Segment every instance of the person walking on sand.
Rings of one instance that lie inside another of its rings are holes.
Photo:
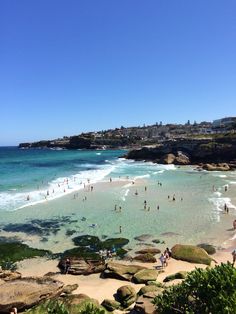
[[[236,218],[233,222],[233,229],[236,230]]]
[[[166,259],[163,253],[162,253],[159,259],[161,263],[161,267],[164,268],[166,264]]]

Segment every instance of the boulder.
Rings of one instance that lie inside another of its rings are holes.
[[[103,307],[109,311],[111,311],[111,312],[115,310],[120,308],[121,304],[117,301],[108,299],[105,299],[101,304]]]
[[[167,164],[173,164],[176,158],[176,156],[174,154],[170,153],[168,154],[166,154],[161,158],[160,163]]]
[[[43,300],[55,297],[61,294],[63,290],[63,283],[59,281],[52,279],[48,277],[37,278],[29,277],[24,278],[6,282],[0,286],[0,312],[6,313],[14,306],[18,308],[18,310],[23,310],[31,307],[37,304]]]
[[[100,260],[96,260],[80,258],[77,258],[73,257],[75,258],[70,258],[70,266],[67,273],[69,274],[76,275],[87,275],[95,273],[99,273],[103,271],[105,269],[105,265],[104,261]],[[66,265],[66,259],[61,259],[59,262],[58,266],[62,273],[65,273]]]
[[[196,246],[190,245],[185,245],[177,244],[171,249],[172,255],[172,257],[178,260],[181,260],[193,263],[196,263],[210,265],[212,260],[212,259],[207,253],[205,250]]]
[[[70,294],[80,286],[78,284],[74,284],[72,285],[67,285],[63,287],[63,291],[61,291],[65,294]]]
[[[175,161],[174,163],[178,165],[186,165],[190,164],[190,160],[188,156],[180,151],[178,151],[178,154],[176,158],[175,157]]]
[[[133,259],[136,260],[141,261],[147,263],[153,263],[157,262],[157,261],[153,254],[149,253],[144,253],[146,254],[141,254],[134,257]]]
[[[216,250],[214,246],[206,243],[200,243],[202,244],[198,244],[197,246],[204,249],[209,255],[212,255],[216,253]]]
[[[141,270],[134,275],[133,278],[134,282],[141,284],[142,283],[147,283],[149,281],[154,281],[156,280],[158,275],[158,271],[153,269],[143,269],[145,270]]]
[[[155,255],[156,254],[162,253],[160,252],[162,251],[157,248],[144,248],[135,252],[137,254],[143,254],[150,253]]]
[[[103,272],[102,274],[104,278],[112,278],[122,280],[131,281],[132,278],[134,274],[143,269],[145,269],[147,268],[142,266],[136,265],[126,265],[118,263],[111,262],[106,264],[106,268]]]
[[[155,308],[155,305],[152,303],[153,299],[151,298],[147,298],[142,295],[137,300],[134,309],[134,313],[145,314],[157,314],[157,312]]]
[[[221,163],[217,164],[211,163],[213,164],[203,164],[202,168],[205,170],[210,171],[228,171],[230,170],[230,166],[226,163]]]
[[[132,286],[128,285],[126,285],[119,288],[118,289],[116,294],[116,298],[118,302],[122,305],[122,307],[126,308],[128,307],[136,301],[137,297],[136,291],[135,290]]]
[[[150,292],[155,292],[157,296],[160,292],[161,294],[164,289],[154,285],[148,285],[143,287],[139,290],[138,295],[145,295]]]
[[[163,282],[167,282],[177,279],[185,279],[188,273],[189,272],[183,271],[179,271],[181,272],[178,272],[174,274],[168,276],[164,278]]]

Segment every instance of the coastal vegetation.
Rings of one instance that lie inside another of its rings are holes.
[[[189,273],[186,279],[180,284],[169,288],[155,298],[154,303],[159,313],[164,314],[190,313],[193,314],[215,313],[232,314],[236,312],[236,269],[229,263],[227,264],[222,264],[213,268],[208,268],[205,270],[197,269]]]

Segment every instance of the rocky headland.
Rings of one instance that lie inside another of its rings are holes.
[[[236,169],[236,137],[228,136],[211,139],[182,139],[164,142],[154,147],[142,147],[142,148],[129,151],[125,157],[128,159],[132,159],[138,161],[150,161],[161,164],[188,165],[198,165],[203,169],[210,171],[216,170],[219,171],[224,171]]]

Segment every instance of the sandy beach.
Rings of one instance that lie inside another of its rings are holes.
[[[57,273],[52,277],[62,282],[66,285],[78,284],[79,287],[72,293],[77,294],[85,294],[92,298],[97,299],[101,303],[105,299],[112,299],[118,288],[127,284],[133,286],[138,293],[143,284],[136,284],[111,278],[104,279],[100,278],[100,274],[94,274],[87,276],[76,276],[67,274],[67,275],[60,274],[58,267],[57,269],[58,260],[47,260],[44,258],[35,258],[33,259],[29,259],[18,263],[18,270],[22,275],[24,277],[29,277],[33,276],[39,277],[44,275],[49,272],[53,272]],[[179,271],[191,271],[197,268],[201,268],[205,269],[207,266],[202,264],[198,264],[175,260],[172,258],[168,262],[168,266],[164,270],[164,272],[159,274],[157,280],[159,282],[163,282],[164,278]],[[223,263],[232,262],[232,258],[231,251],[229,250],[219,251],[212,256],[217,262],[218,264]],[[149,263],[129,262],[120,260],[115,262],[126,264],[132,264],[144,266],[148,268],[153,269],[160,264],[159,260],[155,263]],[[212,268],[216,264],[212,261]]]

